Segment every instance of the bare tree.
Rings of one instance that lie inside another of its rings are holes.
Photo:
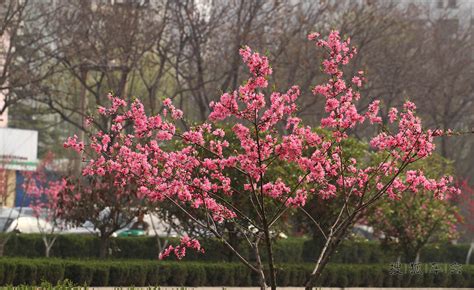
[[[154,81],[159,83],[162,73],[153,80],[146,79],[143,83],[139,79],[153,73],[153,67],[142,65],[148,60],[153,60],[164,31],[168,4],[164,1],[153,5],[135,4],[120,4],[115,5],[93,1],[69,1],[55,8],[57,11],[47,27],[52,36],[54,49],[52,55],[56,61],[55,66],[56,75],[38,86],[38,94],[33,99],[44,104],[54,113],[59,115],[80,132],[88,132],[84,126],[84,119],[91,111],[104,103],[108,92],[112,92],[116,95],[132,98],[136,91],[152,93],[154,99],[157,94],[157,85],[152,89],[150,83]],[[101,127],[108,125],[102,122]]]
[[[18,0],[3,1],[0,10],[1,17],[0,24],[0,53],[1,57],[0,74],[0,90],[4,97],[4,101],[0,106],[0,113],[2,113],[10,106],[27,97],[31,91],[32,85],[37,84],[48,77],[53,73],[52,67],[46,65],[50,60],[48,49],[50,42],[49,36],[46,32],[46,26],[53,10],[47,12],[39,8],[45,3],[37,3],[26,0],[22,1]]]

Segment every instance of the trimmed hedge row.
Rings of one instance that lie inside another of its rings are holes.
[[[78,235],[71,234],[67,235],[59,235],[51,250],[50,257],[65,258],[95,258],[99,256],[99,237],[92,235]],[[110,248],[110,257],[120,259],[156,259],[158,256],[158,250],[155,237],[120,237],[111,239]],[[35,258],[44,257],[44,246],[41,235],[37,234],[19,234],[11,237],[5,247],[5,256],[12,257],[22,257]],[[187,256],[186,260],[213,261],[225,261],[229,262],[238,261],[234,254],[233,254],[217,240],[211,239],[201,240],[201,244],[206,250],[206,254],[196,254],[190,252]],[[278,241],[274,250],[279,262],[289,262],[294,263],[303,261],[303,250],[305,239],[297,238]],[[252,260],[252,256],[246,246],[242,244],[237,246],[242,251],[243,255]],[[170,238],[169,244],[175,244],[179,243],[177,238]]]
[[[357,264],[390,263],[397,260],[396,254],[392,251],[382,248],[378,242],[364,242],[346,241],[341,243],[336,252],[330,260],[334,263],[353,263]],[[98,257],[99,239],[92,235],[60,235],[52,249],[50,256],[60,258],[93,258]],[[123,238],[113,238],[110,246],[111,258],[124,259],[156,259],[158,255],[155,237],[125,237]],[[277,263],[291,263],[312,262],[316,259],[315,255],[319,252],[318,246],[313,240],[298,238],[289,238],[291,239],[280,240],[275,244],[274,251]],[[11,257],[22,257],[35,258],[44,256],[44,246],[40,234],[20,234],[11,237],[5,248],[5,255]],[[469,249],[469,245],[428,245],[421,253],[420,258],[421,262],[458,263],[464,264],[466,255]],[[206,250],[205,254],[188,253],[186,261],[216,261],[237,262],[235,256],[217,240],[209,239],[200,242]],[[244,256],[252,260],[253,256],[249,252],[245,244],[239,246]],[[172,239],[169,243],[177,243],[177,239]],[[470,263],[474,264],[474,255],[472,255]]]
[[[185,262],[131,261],[91,261],[48,259],[32,259],[4,258],[0,261],[0,285],[38,285],[45,282],[55,284],[66,279],[77,285],[102,286],[225,286],[257,286],[258,279],[251,271],[241,264],[237,263],[207,263]],[[463,266],[460,273],[452,272],[447,270],[447,265],[440,267],[445,270],[435,273],[423,270],[419,274],[411,274],[407,271],[402,271],[401,275],[394,275],[388,265],[373,264],[369,265],[350,265],[330,264],[323,273],[317,286],[340,287],[426,287],[434,286],[441,287],[474,287],[474,266]],[[303,286],[312,268],[310,264],[282,264],[278,269],[278,286]]]

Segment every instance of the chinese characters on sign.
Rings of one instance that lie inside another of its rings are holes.
[[[407,264],[403,264],[399,262],[390,264],[389,273],[391,275],[401,275],[405,274],[416,275],[421,275],[425,273],[438,274],[443,273],[458,274],[462,274],[462,265],[458,263],[445,264],[433,262],[431,263],[424,263],[414,262]]]

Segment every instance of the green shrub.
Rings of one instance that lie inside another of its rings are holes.
[[[4,265],[3,269],[4,269],[3,281],[2,285],[8,285],[13,284],[15,277],[17,265],[18,264],[13,261],[14,262],[10,263],[7,261],[3,260],[4,264],[2,265]]]
[[[212,263],[205,263],[203,270],[205,271],[206,281],[207,285],[214,286],[237,286],[250,285],[252,284],[252,280],[250,276],[250,271],[244,265],[237,263],[218,263],[220,264]]]
[[[459,263],[464,264],[470,245],[468,244],[460,244],[456,245],[448,244],[429,244],[421,250],[420,255],[420,260],[427,263],[431,262],[444,263],[450,263],[455,262]],[[471,256],[470,264],[474,264],[474,255]]]
[[[147,273],[147,280],[146,285],[148,286],[159,285],[163,285],[160,282],[159,277],[160,279],[160,274],[159,269],[160,271],[160,265],[156,263],[146,263]]]
[[[326,280],[321,280],[323,285],[325,286],[332,287],[339,287],[337,286],[345,287],[347,284],[347,277],[339,265],[334,266],[336,267],[326,267],[324,271],[327,272],[326,275]]]
[[[437,287],[446,287],[447,284],[449,279],[447,274],[444,272],[440,272],[442,273],[437,273],[434,278],[434,282]]]
[[[94,273],[92,279],[91,285],[100,286],[108,286],[110,270],[108,266],[99,264],[94,265]]]
[[[258,285],[258,275],[239,263],[179,262],[172,261],[124,260],[70,260],[48,259],[0,258],[0,285],[39,285],[44,282],[55,285],[62,281],[68,280],[77,285],[104,286],[188,286],[192,287],[205,286],[236,286],[241,287]],[[468,266],[462,265],[460,273],[452,272],[449,264],[440,265],[440,273],[433,273],[429,271],[429,264],[425,264],[419,273],[411,273],[408,265],[402,265],[400,275],[391,273],[389,265],[385,264],[328,264],[315,286],[338,287],[418,287],[422,288],[431,287],[474,287],[474,266]],[[277,269],[278,286],[304,286],[314,264],[278,264]]]
[[[17,234],[13,234],[8,241],[5,248],[5,252],[8,256],[9,253],[15,253],[15,256],[28,257],[40,257],[44,256],[45,248],[44,244],[42,240],[42,236],[39,234],[23,234],[19,235]]]
[[[276,263],[298,263],[303,262],[303,255],[304,243],[307,239],[297,238],[289,238],[291,239],[278,240],[275,244],[273,249]]]
[[[374,264],[395,262],[397,258],[396,253],[389,248],[381,247],[378,242],[370,241],[357,241],[347,240],[342,242],[329,261],[333,263]],[[59,235],[51,251],[51,256],[59,258],[98,258],[99,238],[93,235],[79,235],[67,234]],[[298,238],[278,239],[274,245],[275,262],[280,263],[297,263],[306,262],[311,263],[315,261],[319,252],[320,246],[316,240]],[[159,254],[155,237],[120,237],[112,239],[110,245],[111,259],[140,259],[155,260]],[[5,247],[5,255],[11,257],[19,257],[38,258],[44,256],[44,245],[40,234],[17,234],[11,235]],[[441,244],[429,244],[420,252],[420,260],[424,263],[434,262],[443,263],[458,263],[463,264],[470,245],[464,244],[459,245]],[[188,261],[233,262],[238,262],[237,258],[219,241],[215,239],[205,239],[200,242],[206,251],[205,255],[190,250],[184,260]],[[255,261],[250,249],[244,242],[235,241],[234,245],[247,260]],[[171,238],[169,244],[176,244],[179,239]],[[266,260],[266,252],[262,251],[264,263]],[[472,255],[470,263],[474,264],[474,255]],[[0,281],[4,278],[0,274]]]
[[[52,249],[54,257],[67,258],[76,258],[99,257],[99,241],[98,237],[91,235],[59,235]]]
[[[62,263],[58,261],[53,261],[55,262],[50,261],[49,263],[37,263],[38,269],[38,283],[40,283],[42,278],[47,281],[51,281],[54,285],[58,283],[59,282],[64,280],[65,271],[65,267]]]
[[[188,263],[188,273],[185,285],[190,286],[197,286],[202,285],[206,283],[206,277],[207,277],[205,268],[204,267],[201,263]]]
[[[93,280],[95,268],[89,263],[80,261],[67,261],[65,264],[65,272],[64,276],[75,284],[82,285],[91,285]],[[53,281],[48,281],[51,282]]]
[[[116,262],[111,264],[109,270],[109,286],[118,286],[129,285],[133,286],[129,283],[129,273],[130,267],[129,267],[127,262],[124,261],[123,263],[118,263]],[[132,285],[135,286],[137,285]]]
[[[159,266],[158,273],[158,277],[159,277],[157,286],[158,285],[170,285],[169,282],[171,275],[172,277],[171,267],[168,267],[168,264],[163,264]]]
[[[375,287],[381,285],[383,285],[384,274],[383,269],[377,266],[372,266],[368,269],[363,269],[361,281],[361,286],[366,287]]]
[[[171,263],[167,265],[169,267],[171,274],[168,279],[168,285],[185,286],[186,284],[186,279],[188,275],[188,268],[189,268],[178,262],[179,263]]]
[[[144,286],[146,285],[147,275],[147,270],[148,270],[146,266],[140,263],[135,263],[127,266],[128,268],[128,276],[129,278],[125,285],[140,286]]]
[[[347,274],[347,285],[344,286],[360,286],[361,284],[361,276],[360,269],[356,267],[350,267],[346,269],[345,270]]]
[[[281,267],[277,267],[277,284],[283,286],[287,286],[291,284],[291,279],[293,272],[294,270],[295,272],[295,268],[292,267],[288,269],[284,269]]]
[[[17,262],[16,269],[13,281],[13,285],[19,285],[23,284],[30,285],[35,285],[36,283],[36,267],[34,263],[21,262]]]
[[[232,269],[233,276],[233,280],[229,280],[229,285],[238,286],[244,286],[251,285],[252,283],[251,279],[250,270],[242,264],[238,264],[233,266],[229,265],[225,266],[228,267]],[[208,273],[207,277],[209,278],[210,276]],[[229,274],[231,270],[229,268]]]
[[[112,255],[114,258],[129,259],[156,259],[158,256],[158,251],[156,243],[156,239],[153,237],[119,237],[117,238],[113,238],[111,245],[112,251]]]

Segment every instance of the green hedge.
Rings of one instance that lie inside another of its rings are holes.
[[[361,264],[384,263],[390,263],[396,261],[397,259],[396,255],[388,249],[382,249],[379,243],[374,241],[343,241],[338,247],[336,251],[331,258],[331,262],[336,263],[350,263]],[[316,260],[321,250],[313,240],[305,240],[303,245],[302,256],[304,262],[311,262]],[[453,261],[441,261],[444,262],[455,262]]]
[[[397,255],[389,249],[382,249],[378,242],[357,241],[346,241],[341,243],[336,252],[331,259],[331,263],[353,263],[357,264],[390,263],[397,260]],[[52,249],[50,256],[60,258],[98,258],[99,239],[92,235],[59,235]],[[155,237],[125,237],[123,238],[113,238],[111,244],[111,258],[122,259],[147,259],[152,260],[157,258],[158,252]],[[319,252],[318,246],[313,240],[298,238],[291,238],[277,241],[274,248],[276,261],[280,263],[289,263],[312,262],[316,260],[316,256]],[[5,248],[5,255],[11,257],[20,257],[37,258],[44,256],[44,247],[41,235],[33,234],[19,234],[11,237]],[[420,257],[422,262],[459,263],[464,264],[469,245],[464,244],[460,245],[428,245],[421,253]],[[206,254],[199,254],[189,251],[186,261],[213,261],[238,262],[235,256],[217,240],[208,239],[200,242],[206,250]],[[243,256],[253,261],[253,257],[245,244],[236,245],[241,251]],[[470,263],[474,264],[474,255],[472,255]],[[177,239],[172,239],[170,243],[177,243]],[[262,250],[262,254],[267,253]]]
[[[0,261],[0,285],[39,285],[45,282],[56,284],[66,279],[77,285],[102,286],[246,286],[257,286],[257,276],[240,263],[214,263],[145,261],[131,260],[124,261],[116,260],[101,261],[95,260],[84,261],[78,260],[4,258],[3,258]],[[427,264],[423,266],[419,274],[410,274],[408,265],[402,265],[402,270],[399,275],[395,275],[391,272],[390,265],[374,264],[369,265],[329,264],[323,273],[317,286],[340,287],[426,287],[434,286],[441,287],[474,287],[474,266],[461,266],[461,273],[451,272],[448,264],[440,265],[441,270],[438,274],[430,272]],[[311,264],[281,264],[278,268],[278,286],[303,286],[312,268]]]

